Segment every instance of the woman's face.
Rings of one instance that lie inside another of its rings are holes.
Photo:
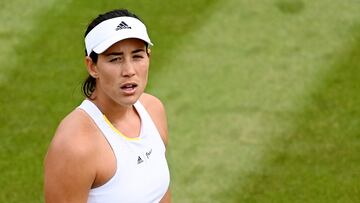
[[[109,48],[103,53],[99,54],[97,63],[93,65],[93,73],[89,73],[94,76],[95,73],[96,82],[95,95],[97,99],[112,103],[113,102],[121,105],[128,106],[133,105],[139,98],[144,91],[147,83],[148,71],[150,59],[147,53],[146,46],[142,40],[132,38],[123,40],[116,43]]]

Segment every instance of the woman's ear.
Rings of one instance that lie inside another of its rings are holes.
[[[147,48],[146,52],[149,58],[151,55],[151,49],[149,48]]]
[[[89,75],[96,79],[97,77],[98,79],[98,72],[97,68],[96,63],[94,63],[92,59],[88,56],[85,57],[85,62]]]

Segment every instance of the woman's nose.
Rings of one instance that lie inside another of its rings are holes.
[[[122,76],[126,77],[130,77],[134,75],[135,75],[135,65],[129,60],[127,60],[123,65],[122,72]]]

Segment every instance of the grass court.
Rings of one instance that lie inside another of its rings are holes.
[[[172,177],[171,184],[174,203],[291,202],[341,203],[360,202],[360,3],[355,0],[227,0],[167,1],[155,0],[123,1],[67,0],[14,0],[0,2],[0,112],[0,203],[34,203],[43,202],[43,160],[47,147],[60,120],[83,101],[81,85],[86,76],[85,66],[83,62],[84,52],[83,34],[88,22],[99,13],[116,8],[127,8],[140,16],[146,23],[153,42],[148,91],[161,99],[167,108],[170,136],[168,158]]]

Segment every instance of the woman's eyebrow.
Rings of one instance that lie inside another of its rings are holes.
[[[109,53],[103,54],[106,56],[119,56],[120,54],[120,56],[125,54],[122,52],[111,52]]]
[[[122,52],[111,52],[103,54],[106,56],[113,56],[116,55],[114,56],[123,55],[125,54]],[[145,52],[145,49],[144,48],[141,48],[137,49],[131,52],[133,54],[141,52]]]
[[[144,53],[145,51],[145,49],[144,48],[141,48],[137,49],[131,52],[133,54],[138,53],[143,51]]]

